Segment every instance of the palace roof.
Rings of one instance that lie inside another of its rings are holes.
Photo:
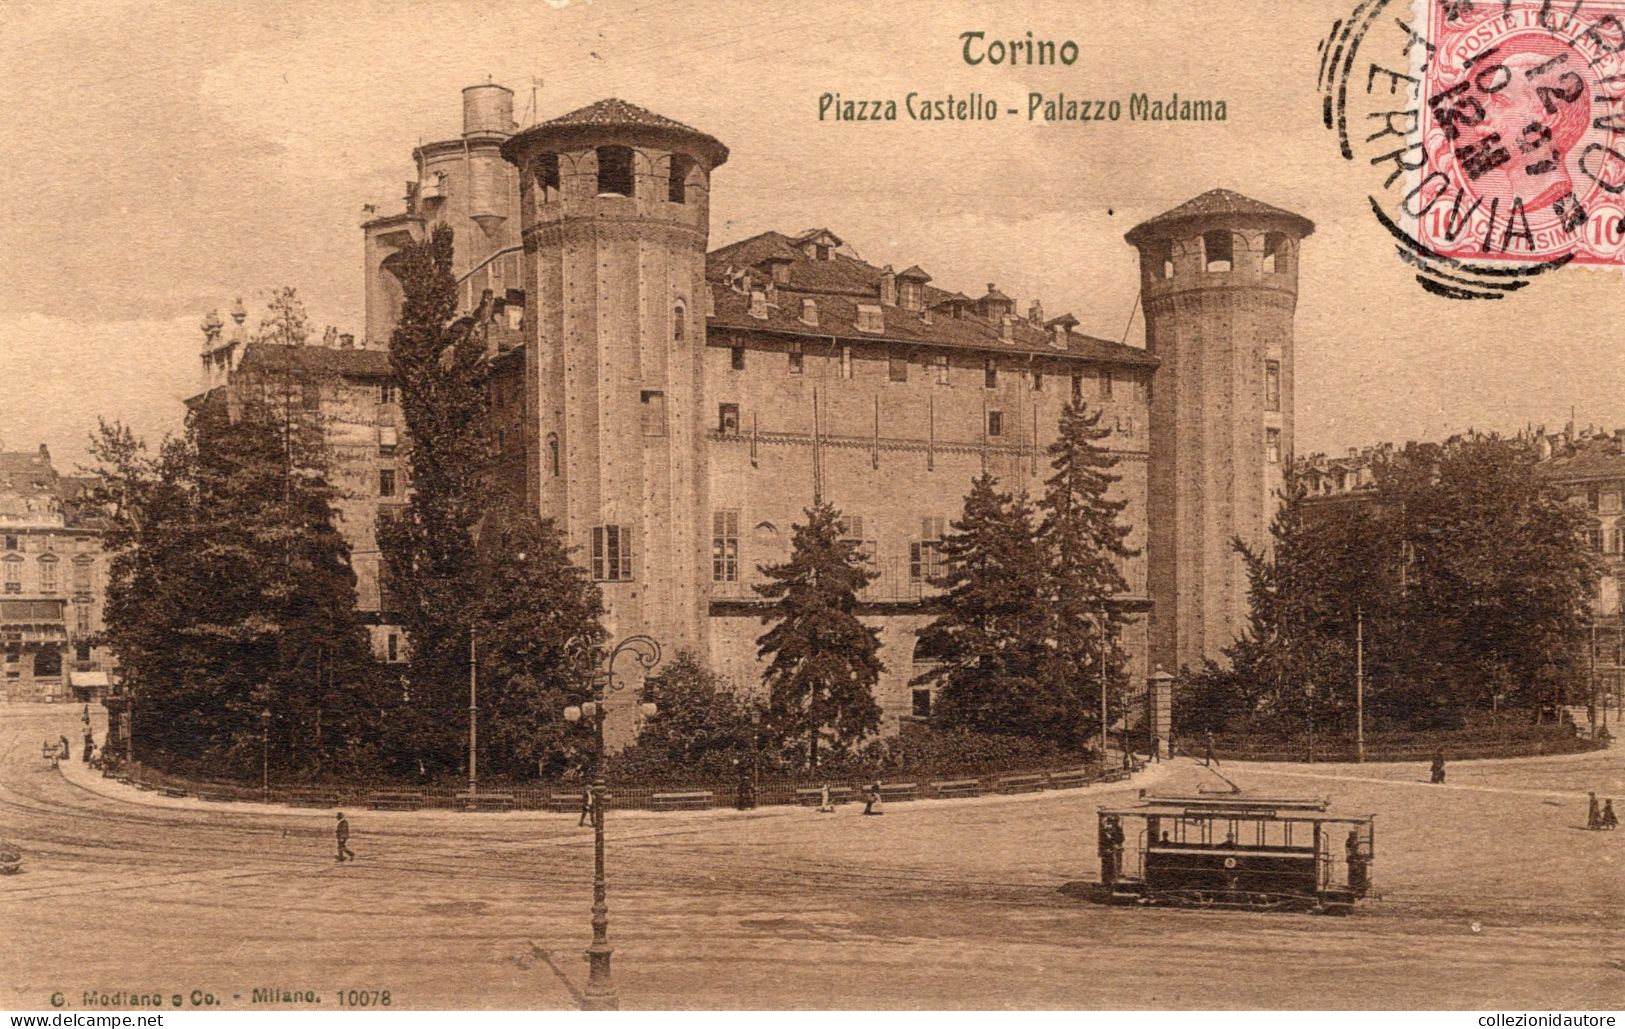
[[[607,98],[524,129],[511,137],[503,144],[502,153],[510,160],[515,160],[521,149],[532,143],[566,146],[574,144],[592,145],[594,140],[611,141],[616,134],[627,133],[655,142],[676,143],[690,147],[712,167],[725,163],[728,156],[728,148],[713,137],[689,126],[618,98]]]
[[[1223,220],[1227,217],[1266,218],[1279,221],[1303,238],[1314,231],[1313,223],[1300,215],[1250,198],[1230,190],[1219,188],[1201,194],[1170,210],[1146,220],[1128,231],[1124,238],[1134,245],[1164,235],[1164,230],[1170,230],[1185,223],[1213,219]]]

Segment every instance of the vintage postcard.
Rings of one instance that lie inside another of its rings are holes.
[[[241,4],[38,1],[5,4],[0,353],[0,1002],[18,1025],[146,1025],[280,1013],[585,1010],[1135,1010],[1170,1026],[1186,1011],[1474,1012],[1478,1025],[1606,1026],[1625,1002],[1625,756],[1625,342],[1625,0],[1042,0],[776,4],[723,0]]]

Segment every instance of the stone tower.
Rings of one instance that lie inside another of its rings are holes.
[[[670,658],[685,645],[704,653],[710,530],[706,489],[703,369],[707,305],[705,274],[710,173],[727,159],[728,149],[708,135],[620,100],[610,99],[531,127],[506,140],[501,152],[518,170],[527,314],[525,330],[528,452],[534,455],[526,482],[530,507],[555,519],[603,592],[612,640],[635,632],[654,635]]]
[[[1238,538],[1257,548],[1267,544],[1285,463],[1293,452],[1294,323],[1300,242],[1314,230],[1306,218],[1218,188],[1135,227],[1124,238],[1139,250],[1147,348],[1161,360],[1153,385],[1148,472],[1148,587],[1154,605],[1149,625],[1151,662],[1172,672],[1218,658],[1247,623],[1248,603],[1244,565],[1231,543]]]

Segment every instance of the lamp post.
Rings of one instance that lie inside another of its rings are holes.
[[[260,714],[262,733],[262,799],[268,802],[269,798],[268,745],[269,727],[271,719],[271,713],[268,708],[263,708]]]
[[[607,789],[604,766],[604,723],[607,697],[615,691],[614,676],[615,659],[623,652],[631,652],[646,673],[660,662],[661,646],[650,636],[639,634],[625,638],[607,654],[602,681],[604,690],[595,700],[565,708],[563,717],[572,724],[588,717],[595,723],[594,777],[591,788],[594,836],[594,874],[592,916],[593,941],[586,952],[589,960],[589,980],[583,993],[582,1006],[583,1010],[618,1010],[618,998],[611,976],[611,958],[613,950],[608,943],[605,860],[605,802]],[[655,705],[646,703],[639,706],[646,717],[655,714]]]
[[[471,626],[469,642],[469,744],[468,767],[468,792],[472,797],[477,790],[477,656],[474,632]]]

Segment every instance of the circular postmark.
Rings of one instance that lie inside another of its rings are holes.
[[[1417,282],[1434,294],[1461,299],[1490,299],[1527,286],[1534,277],[1569,264],[1619,266],[1625,259],[1625,0],[1365,0],[1321,43],[1320,84],[1324,125],[1336,135],[1342,157],[1372,167],[1371,212],[1395,240],[1398,256],[1416,269]]]

